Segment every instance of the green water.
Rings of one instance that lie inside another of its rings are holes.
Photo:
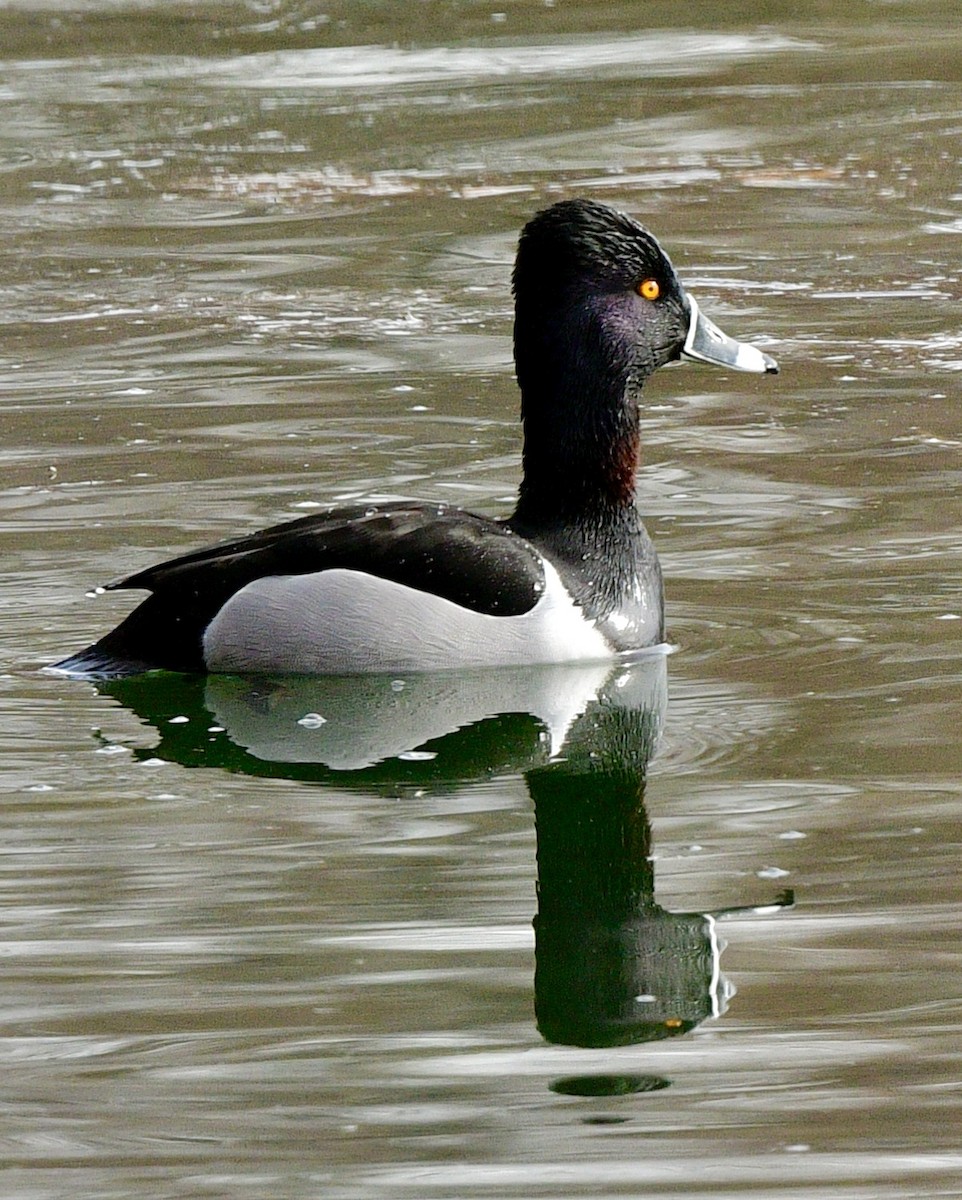
[[[342,1200],[574,1197],[904,1198],[956,1194],[962,1186],[960,1143],[960,574],[959,265],[962,242],[962,32],[946,4],[672,6],[587,3],[36,3],[0,6],[0,398],[3,790],[0,1158],[8,1197],[321,1197]],[[504,514],[519,479],[518,401],[511,372],[509,272],[518,228],[540,205],[581,194],[628,208],[656,232],[707,313],[780,359],[777,380],[673,366],[649,384],[639,497],[665,566],[668,596],[667,708],[657,681],[622,705],[616,683],[580,677],[519,698],[506,684],[381,694],[346,722],[368,736],[366,755],[341,741],[312,763],[298,719],[331,696],[169,680],[160,693],[102,691],[36,671],[110,627],[130,600],[85,592],[163,557],[343,500],[418,497]]]

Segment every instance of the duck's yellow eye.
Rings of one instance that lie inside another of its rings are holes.
[[[636,290],[639,295],[647,300],[652,301],[656,300],[661,294],[661,287],[657,280],[648,277],[636,286]]]

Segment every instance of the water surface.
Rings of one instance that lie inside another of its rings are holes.
[[[960,326],[962,35],[936,0],[833,8],[743,3],[707,20],[671,5],[533,4],[37,3],[0,7],[0,349],[3,576],[3,1112],[0,1127],[8,1195],[335,1197],[729,1196],[894,1198],[955,1194],[959,1187],[960,917]],[[648,387],[639,496],[669,581],[668,705],[658,680],[631,693],[604,679],[549,680],[535,697],[469,689],[419,698],[412,685],[374,698],[375,760],[305,761],[309,695],[170,682],[165,691],[113,693],[35,671],[110,626],[129,602],[88,590],[163,557],[339,501],[415,497],[505,513],[518,481],[517,397],[510,369],[510,267],[518,228],[539,205],[583,194],[629,209],[654,229],[707,313],[781,360],[774,381],[685,366],[663,371]],[[570,1016],[630,1001],[644,971],[675,1007],[574,1028]],[[596,950],[626,987],[577,993],[591,969],[551,947]],[[417,714],[393,742],[385,711]],[[549,760],[567,736],[567,767]]]

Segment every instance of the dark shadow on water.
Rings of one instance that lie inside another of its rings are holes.
[[[535,807],[538,873],[536,932],[535,1010],[539,1031],[549,1042],[585,1047],[624,1045],[677,1036],[725,1010],[730,991],[720,972],[716,914],[669,912],[656,902],[650,826],[644,803],[648,764],[657,744],[667,705],[666,657],[655,653],[620,664],[387,677],[246,679],[226,676],[196,677],[157,673],[97,685],[158,731],[159,742],[135,755],[253,775],[285,778],[392,795],[419,788],[444,789],[505,772],[522,774]],[[655,1077],[597,1076],[558,1081],[557,1089],[575,1094],[615,1094],[665,1085]],[[785,892],[770,903],[788,905],[792,897]]]

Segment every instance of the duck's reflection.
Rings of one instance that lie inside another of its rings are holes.
[[[591,665],[386,676],[244,678],[224,675],[188,676],[156,672],[97,684],[156,729],[161,740],[151,748],[134,751],[139,758],[158,757],[187,766],[217,767],[250,775],[282,777],[377,791],[403,787],[453,785],[507,771],[519,772],[549,761],[561,751],[571,727],[594,702],[612,671],[610,667]]]
[[[547,1040],[586,1047],[640,1042],[679,1034],[724,1009],[728,993],[719,972],[719,943],[711,915],[670,913],[655,902],[650,827],[644,805],[645,770],[658,728],[654,713],[603,704],[575,726],[566,745],[566,759],[529,771],[526,777],[535,805],[538,839],[538,913],[536,919],[536,1010],[539,1029]]]
[[[720,944],[712,915],[668,912],[655,902],[650,828],[644,805],[645,774],[663,723],[667,700],[665,655],[655,652],[619,664],[386,677],[246,679],[224,676],[200,678],[155,674],[99,684],[159,731],[159,742],[138,756],[159,757],[189,766],[216,766],[235,771],[378,789],[451,784],[511,770],[523,773],[535,805],[538,872],[535,997],[538,1028],[548,1041],[579,1046],[629,1044],[683,1033],[725,1007],[728,991],[719,971]]]

